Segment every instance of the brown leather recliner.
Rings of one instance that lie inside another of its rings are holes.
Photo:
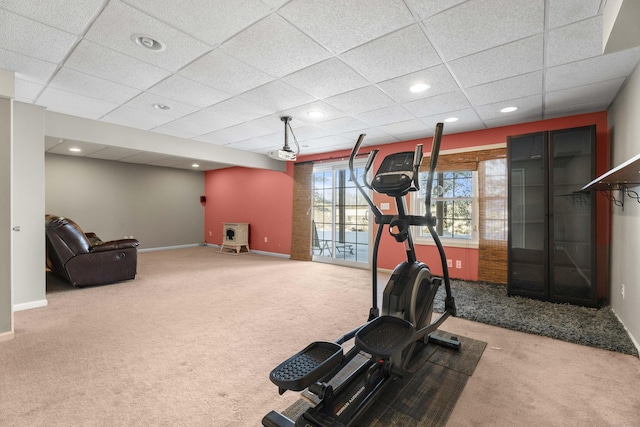
[[[139,241],[135,239],[125,239],[103,242],[93,233],[85,234],[75,222],[67,218],[47,214],[45,218],[47,265],[52,272],[62,277],[75,286],[102,285],[131,279],[135,279],[137,264],[137,248]]]

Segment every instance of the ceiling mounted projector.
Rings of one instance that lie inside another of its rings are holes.
[[[284,137],[285,135],[284,145],[282,149],[271,151],[267,153],[269,157],[277,160],[286,161],[296,161],[297,157],[299,153],[299,146],[294,134],[294,141],[298,148],[297,152],[293,152],[288,143],[288,132],[291,127],[289,123],[292,118],[289,116],[284,116],[280,118],[284,123],[285,130]]]

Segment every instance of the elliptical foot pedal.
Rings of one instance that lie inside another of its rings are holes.
[[[355,345],[359,348],[375,357],[382,359],[388,359],[395,353],[402,350],[412,341],[414,330],[413,324],[403,319],[393,316],[380,316],[365,326],[356,333],[355,340]]]
[[[314,342],[298,353],[285,361],[271,371],[270,376],[271,381],[279,387],[280,394],[287,390],[300,391],[315,383],[329,373],[340,364],[343,358],[343,350],[341,346],[337,344],[329,342]]]

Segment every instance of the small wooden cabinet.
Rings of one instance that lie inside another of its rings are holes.
[[[249,243],[249,223],[225,223],[223,225],[223,233],[221,251],[228,250],[232,250],[237,253],[244,252],[250,252]]]

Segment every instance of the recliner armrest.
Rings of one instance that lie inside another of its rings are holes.
[[[102,243],[91,247],[90,252],[94,253],[99,252],[122,249],[135,248],[139,245],[139,241],[136,239],[122,239]]]

